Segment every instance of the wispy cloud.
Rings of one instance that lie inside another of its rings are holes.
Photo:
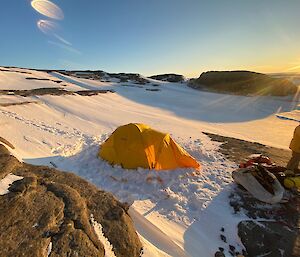
[[[72,46],[72,44],[68,41],[62,37],[56,34],[54,34],[55,37],[64,44],[70,46]]]
[[[56,46],[64,50],[66,50],[72,53],[74,53],[80,55],[81,55],[81,52],[78,50],[74,48],[70,45],[67,45],[62,43],[49,40],[48,43]]]
[[[60,48],[76,54],[81,54],[81,52],[76,49],[72,46],[72,43],[60,35],[59,31],[60,27],[58,23],[55,21],[47,19],[39,19],[41,20],[37,21],[37,26],[42,33],[46,34],[49,38],[48,43],[56,46]],[[48,0],[32,0],[31,3],[32,7],[37,11],[42,14],[50,18],[56,19],[59,20],[63,19],[64,17],[63,11],[56,5],[50,1]]]
[[[60,42],[69,46],[72,46],[72,44],[64,38],[56,33],[59,27],[57,23],[53,21],[47,20],[39,20],[37,23],[37,27],[45,34],[54,38],[60,41]]]

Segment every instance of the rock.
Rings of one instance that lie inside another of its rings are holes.
[[[159,91],[161,90],[156,88],[154,89],[153,89],[147,88],[146,91]]]
[[[235,256],[235,252],[234,252],[230,250],[229,251],[230,255],[234,257]]]
[[[230,251],[235,252],[235,247],[233,245],[229,245],[229,247]]]
[[[238,224],[238,234],[247,251],[249,257],[255,256],[284,257],[291,257],[300,256],[299,247],[297,250],[295,244],[297,237],[297,231],[291,229],[277,222],[268,221],[258,222],[250,221],[243,221]]]
[[[10,94],[26,97],[32,96],[49,95],[73,95],[77,94],[83,96],[91,96],[101,94],[109,93],[113,93],[116,91],[112,90],[90,90],[70,91],[59,88],[35,88],[37,89],[25,90],[0,90],[0,95],[12,95]],[[11,145],[7,145],[12,148]]]
[[[223,242],[227,243],[227,240],[225,236],[221,234],[220,237]]]
[[[141,76],[140,74],[132,73],[107,73],[108,76],[114,78],[120,79],[120,82],[126,82],[130,81],[136,84],[144,85],[145,84],[149,83],[149,81]]]
[[[93,71],[89,70],[74,70],[70,71],[62,70],[55,70],[55,71],[60,73],[64,75],[73,76],[79,78],[91,79],[96,80],[100,80],[106,76],[106,74],[104,71],[98,70]],[[45,71],[48,72],[50,71]]]
[[[91,222],[91,214],[95,220],[102,225],[104,235],[113,246],[113,251],[117,257],[130,256],[139,257],[142,247],[130,217],[127,212],[128,206],[122,204],[111,194],[100,190],[74,174],[59,171],[51,168],[20,163],[16,158],[12,156],[4,146],[0,144],[0,178],[5,177],[9,172],[24,178],[14,182],[9,189],[10,193],[0,196],[0,256],[47,256],[48,247],[51,241],[52,247],[50,257],[67,256],[104,256],[104,246],[99,240]]]
[[[18,180],[12,183],[12,184],[9,189],[9,191],[14,192],[24,193],[25,191],[32,190],[37,187],[37,178],[35,177],[25,177],[21,180]]]
[[[201,74],[199,78],[190,81],[189,86],[193,88],[198,89],[221,93],[227,93],[241,95],[261,95],[284,96],[291,95],[297,93],[297,86],[288,80],[279,78],[275,78],[265,74],[248,71],[209,71]]]
[[[159,75],[154,75],[149,77],[149,78],[162,81],[175,82],[184,82],[185,80],[184,76],[183,75],[173,74],[161,74]]]
[[[22,164],[15,158],[11,158],[11,155],[4,145],[0,144],[0,179],[3,179],[4,177],[18,168],[22,166]]]
[[[237,185],[232,191],[229,197],[230,205],[232,206],[234,213],[242,213],[253,219],[251,223],[255,229],[247,229],[246,223],[242,226],[243,222],[251,222],[247,220],[240,223],[238,227],[238,232],[247,251],[243,250],[241,254],[234,249],[229,249],[232,254],[252,257],[260,256],[264,256],[266,248],[257,246],[262,242],[266,245],[271,245],[272,254],[267,256],[282,256],[277,254],[280,252],[285,252],[285,256],[300,256],[300,233],[298,228],[300,227],[300,198],[291,194],[291,198],[289,202],[280,204],[269,204],[263,203],[257,200],[245,190],[241,187]],[[221,142],[220,148],[220,152],[238,164],[248,158],[250,155],[258,152],[270,157],[277,165],[285,165],[290,158],[290,152],[285,150],[265,146],[258,143],[254,143],[242,140],[206,133],[214,141]],[[293,237],[289,243],[277,244],[274,238],[275,234],[284,235],[290,231],[291,234],[284,236],[287,238]],[[261,220],[265,220],[266,226],[261,222],[256,224],[253,220]],[[270,233],[270,227],[273,232]]]
[[[15,148],[10,142],[5,139],[1,137],[0,138],[0,143],[3,143],[8,146],[12,149],[16,149]]]
[[[204,132],[204,134],[210,137],[213,141],[220,142],[220,150],[219,150],[222,154],[226,155],[226,158],[239,164],[248,160],[250,155],[259,153],[270,158],[272,162],[274,162],[280,166],[286,166],[287,162],[291,159],[291,151],[268,146],[255,142],[251,142],[235,138],[222,136],[215,134]]]
[[[246,191],[240,188],[236,187],[233,194],[230,197],[230,204],[234,209],[247,215],[252,221],[248,220],[240,222],[238,226],[238,233],[245,248],[246,248],[246,252],[241,253],[245,256],[281,256],[281,252],[285,252],[285,256],[293,257],[298,256],[296,253],[300,253],[300,233],[298,228],[300,224],[300,201],[299,197],[290,200],[288,203],[271,205],[271,204],[262,203],[255,199]],[[270,250],[271,255],[263,255]],[[260,219],[264,219],[264,222],[255,222]],[[289,243],[285,241],[289,239]]]
[[[224,253],[219,251],[217,251],[214,256],[217,257],[225,257]]]

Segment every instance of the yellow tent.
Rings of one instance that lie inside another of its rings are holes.
[[[117,128],[113,133],[100,147],[99,156],[113,165],[118,164],[127,169],[134,169],[140,167],[148,169],[165,170],[170,169],[191,167],[196,168],[200,167],[199,163],[174,141],[169,135],[152,129],[148,126],[143,124],[135,124],[131,123]]]

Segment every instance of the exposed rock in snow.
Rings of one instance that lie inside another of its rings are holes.
[[[48,252],[48,256],[104,256],[105,247],[106,243],[99,240],[90,222],[90,215],[94,212],[94,217],[101,222],[105,236],[114,246],[115,257],[126,256],[138,257],[142,247],[131,220],[124,206],[114,198],[112,194],[100,191],[94,186],[74,175],[45,167],[19,163],[7,150],[4,146],[0,144],[0,175],[9,173],[14,175],[8,175],[0,181],[7,185],[13,181],[8,194],[0,195],[0,246],[1,256],[45,256]],[[13,162],[20,164],[12,166]]]
[[[148,77],[155,80],[158,80],[170,82],[184,82],[185,80],[184,76],[183,75],[173,74],[163,74],[159,75],[155,75]]]
[[[14,174],[9,174],[4,177],[4,178],[0,180],[0,195],[3,195],[9,193],[9,188],[12,183],[18,180],[24,179],[22,178],[24,177],[13,175]]]
[[[104,246],[105,253],[105,257],[116,257],[116,256],[113,250],[113,247],[109,241],[104,235],[103,233],[103,229],[102,225],[95,220],[93,215],[91,215],[91,222],[99,240],[101,241]]]

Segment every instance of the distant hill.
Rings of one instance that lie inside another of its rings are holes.
[[[87,70],[85,71],[58,71],[61,73],[66,75],[73,76],[80,78],[84,78],[97,80],[110,81],[110,79],[116,79],[120,81],[118,82],[132,82],[134,83],[143,85],[149,83],[149,81],[145,78],[139,74],[135,73],[109,73],[99,70],[101,71],[95,71]]]
[[[159,75],[154,75],[149,77],[149,78],[162,81],[173,82],[184,82],[185,80],[184,76],[183,75],[175,74],[161,74]]]
[[[287,79],[277,78],[265,74],[248,71],[211,71],[202,73],[198,79],[194,79],[189,82],[189,86],[196,89],[222,93],[228,93],[240,95],[262,95],[283,96],[295,94],[297,90],[297,86]]]

